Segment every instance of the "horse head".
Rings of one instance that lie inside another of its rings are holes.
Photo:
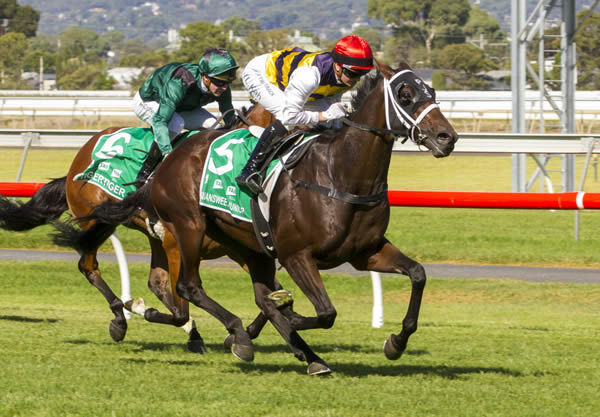
[[[435,90],[426,84],[422,79],[417,76],[407,64],[401,64],[400,68],[394,69],[384,64],[376,63],[378,71],[383,75],[383,83],[385,102],[385,115],[387,128],[394,131],[407,130],[406,136],[418,145],[428,148],[436,158],[448,156],[453,150],[455,144],[458,139],[458,135],[452,126],[440,110],[436,100]]]

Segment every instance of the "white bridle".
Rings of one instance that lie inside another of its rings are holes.
[[[402,107],[398,102],[395,97],[392,90],[391,83],[399,76],[408,72],[413,73],[413,71],[406,69],[395,74],[389,80],[384,77],[385,107],[387,128],[391,130],[389,103],[391,103],[393,109],[398,118],[409,131],[408,137],[414,142],[419,145],[423,143],[424,139],[421,136],[421,132],[419,126],[420,122],[424,119],[426,115],[434,109],[440,106],[436,103],[432,103],[421,112],[416,119],[413,119]]]

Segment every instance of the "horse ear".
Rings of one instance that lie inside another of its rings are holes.
[[[389,79],[394,73],[393,69],[392,68],[385,64],[380,62],[376,59],[374,59],[374,63],[377,70],[382,73],[385,77]]]
[[[398,64],[397,70],[404,70],[406,69],[410,70],[412,69],[408,63],[401,61]]]

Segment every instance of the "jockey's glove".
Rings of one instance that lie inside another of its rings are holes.
[[[330,120],[338,119],[346,116],[346,110],[345,106],[341,103],[339,102],[335,102],[337,103],[334,103],[325,111],[322,114],[325,119],[329,121]]]

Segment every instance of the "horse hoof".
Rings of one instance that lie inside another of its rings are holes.
[[[324,361],[316,361],[309,364],[307,370],[308,375],[327,375],[333,372],[329,367]]]
[[[193,353],[198,353],[202,355],[202,354],[206,353],[206,345],[204,344],[204,340],[200,339],[201,340],[193,340],[191,339],[187,341],[187,348],[188,352]]]
[[[232,334],[228,334],[228,335],[224,340],[224,346],[226,350],[231,350],[233,343],[234,339],[234,335]]]
[[[114,320],[110,322],[109,327],[109,333],[111,337],[115,342],[119,342],[123,340],[126,334],[127,329],[127,325],[121,325],[117,324]]]
[[[254,358],[254,351],[252,345],[242,345],[233,343],[231,346],[231,353],[239,359],[245,362],[252,362]]]
[[[400,350],[395,347],[392,340],[392,339],[391,335],[384,343],[383,348],[384,353],[387,359],[391,360],[395,360],[399,359],[402,355],[403,351]]]

